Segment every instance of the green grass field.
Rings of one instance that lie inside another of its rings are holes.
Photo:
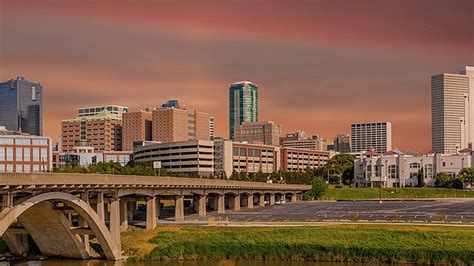
[[[382,198],[399,198],[403,199],[430,198],[474,198],[474,191],[466,191],[454,189],[434,188],[403,188],[400,190],[396,188],[382,188]],[[338,188],[330,187],[322,197],[323,200],[347,200],[370,199],[378,199],[380,191],[378,188]]]
[[[124,233],[122,237],[122,246],[131,260],[143,260],[148,261],[178,259],[247,259],[334,261],[391,263],[396,262],[431,263],[474,263],[474,228],[406,226],[380,225],[340,225],[338,226],[301,227],[159,227],[153,231],[147,232],[136,229]]]

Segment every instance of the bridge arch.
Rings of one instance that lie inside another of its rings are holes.
[[[52,200],[62,202],[73,208],[77,212],[79,216],[85,220],[96,237],[100,244],[105,255],[108,260],[118,260],[122,259],[119,244],[114,241],[104,222],[92,208],[92,207],[82,200],[70,194],[59,192],[47,192],[29,198],[14,207],[5,209],[0,215],[0,235],[4,235],[9,226],[25,212],[31,208],[41,203]]]

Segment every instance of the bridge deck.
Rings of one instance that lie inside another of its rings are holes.
[[[108,188],[190,188],[213,189],[235,189],[258,190],[305,191],[310,190],[312,186],[306,185],[272,184],[270,183],[214,179],[194,178],[168,177],[121,175],[89,174],[63,173],[34,173],[30,174],[20,173],[0,173],[0,190],[9,190],[13,188],[23,188],[28,187],[32,188],[49,187],[59,187],[70,188],[75,187]]]

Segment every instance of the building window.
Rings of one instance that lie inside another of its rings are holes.
[[[408,166],[412,169],[419,169],[421,167],[420,163],[418,163],[414,162],[416,163],[412,163]]]
[[[18,165],[20,164],[16,165],[16,167],[15,171],[18,173],[19,173],[23,172],[23,168],[22,165]]]
[[[22,148],[16,148],[16,161],[23,161],[23,152]]]
[[[24,148],[24,153],[23,151],[24,157],[24,161],[30,161],[31,159],[31,149],[29,148]]]
[[[14,164],[7,164],[6,167],[6,172],[13,172],[13,168],[14,170],[13,165]]]
[[[433,178],[433,165],[431,164],[426,164],[424,167],[424,172],[425,178]]]
[[[0,172],[5,172],[5,165],[4,164],[0,164]]]
[[[33,148],[33,161],[38,162],[40,161],[40,149],[38,148]]]
[[[4,147],[0,147],[0,161],[5,161],[5,149]]]
[[[6,150],[6,161],[13,161],[13,148],[11,147],[7,147]]]
[[[29,173],[31,172],[31,168],[30,165],[24,165],[23,168],[24,166],[24,171],[22,172]]]
[[[398,166],[396,165],[389,165],[388,168],[388,178],[398,178]]]

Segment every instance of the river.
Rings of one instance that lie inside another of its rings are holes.
[[[63,260],[47,260],[45,261],[33,261],[21,263],[15,265],[28,266],[157,266],[155,265],[164,266],[349,266],[378,265],[383,265],[381,264],[353,263],[330,263],[316,262],[294,261],[265,261],[247,260],[237,261],[233,260],[211,261],[207,260],[195,261],[169,262],[118,262],[96,261]]]

